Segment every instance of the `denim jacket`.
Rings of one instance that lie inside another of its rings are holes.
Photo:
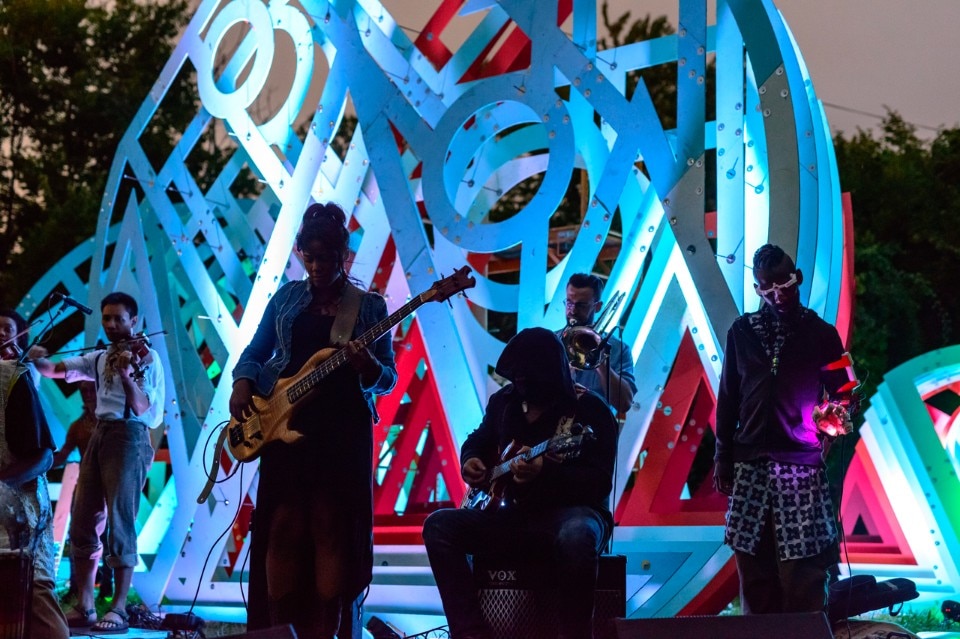
[[[234,369],[234,379],[248,379],[253,382],[257,393],[265,396],[271,393],[281,373],[290,361],[290,346],[294,321],[307,307],[313,298],[308,281],[294,281],[283,285],[268,302],[264,314],[251,342],[241,355]],[[385,335],[370,345],[370,349],[382,369],[376,381],[371,386],[360,386],[375,421],[379,420],[374,404],[374,395],[388,393],[396,385],[397,377],[392,341],[389,335]],[[387,316],[386,304],[382,296],[372,293],[364,293],[352,337],[355,338]]]

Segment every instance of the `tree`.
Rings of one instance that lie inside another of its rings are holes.
[[[118,142],[151,87],[189,17],[187,0],[150,1],[116,0],[87,4],[81,0],[6,0],[0,4],[0,254],[4,265],[0,274],[0,303],[15,306],[37,278],[94,231],[106,180]],[[145,138],[169,147],[180,131],[172,125],[197,111],[191,92],[184,90],[165,102],[163,112],[151,122]]]
[[[869,399],[887,371],[918,355],[959,341],[960,331],[953,319],[960,311],[960,302],[954,294],[956,265],[960,262],[960,229],[955,222],[960,210],[960,129],[944,129],[929,143],[918,139],[915,128],[904,121],[898,113],[889,111],[881,126],[880,136],[861,130],[848,139],[841,133],[834,139],[842,189],[851,193],[854,215],[856,294],[852,351],[858,363],[858,374],[866,380],[864,395]]]
[[[664,128],[668,129],[676,127],[677,89],[677,63],[675,61],[639,70],[632,70],[627,73],[626,96],[631,99],[636,87],[642,79],[650,95]],[[632,43],[647,41],[675,34],[675,28],[671,25],[667,16],[654,17],[649,14],[631,21],[632,12],[628,11],[614,20],[610,18],[607,0],[601,5],[601,17],[610,40],[609,46],[606,38],[601,38],[598,44],[601,49],[617,47]],[[712,77],[714,72],[712,63],[707,73]],[[712,95],[712,87],[707,93]]]

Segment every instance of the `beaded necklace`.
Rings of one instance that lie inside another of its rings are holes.
[[[769,305],[764,304],[759,312],[748,315],[750,325],[759,338],[764,349],[771,362],[771,374],[776,376],[779,370],[782,349],[788,337],[793,334],[794,327],[804,320],[810,311],[802,306],[798,313],[785,317],[780,317]]]

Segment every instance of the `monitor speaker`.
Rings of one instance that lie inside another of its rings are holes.
[[[483,615],[493,632],[493,639],[555,639],[558,633],[554,569],[541,563],[483,559],[478,557],[474,562],[474,576]],[[626,557],[621,555],[602,555],[599,560],[597,588],[595,592],[594,625],[596,639],[614,639],[613,618],[625,616]]]
[[[821,612],[736,616],[698,616],[639,619],[618,619],[614,621],[616,639],[767,639],[775,638],[786,639],[834,639],[826,614]]]

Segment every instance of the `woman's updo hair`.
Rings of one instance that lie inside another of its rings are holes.
[[[304,215],[300,230],[296,237],[296,248],[301,251],[306,247],[315,242],[320,242],[326,249],[337,252],[339,256],[339,261],[342,265],[348,253],[349,245],[349,232],[346,227],[346,214],[340,206],[332,202],[322,204],[316,203],[309,206]]]

